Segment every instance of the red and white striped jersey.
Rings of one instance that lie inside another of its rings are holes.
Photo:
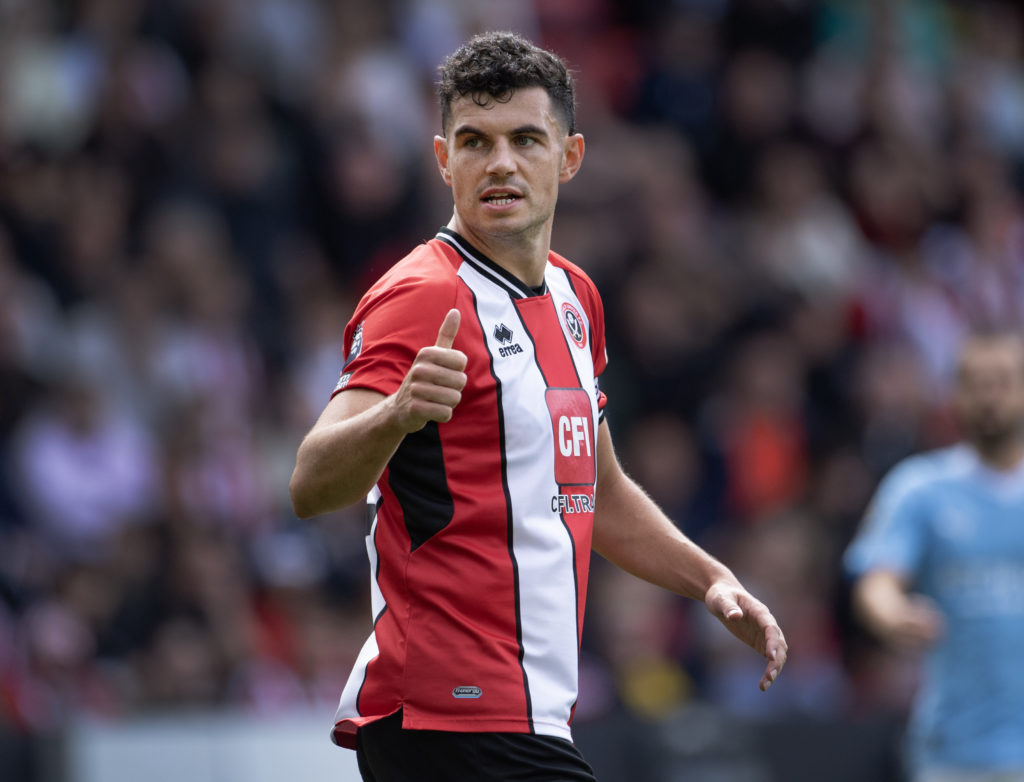
[[[432,423],[404,439],[371,494],[373,517],[367,540],[372,582],[373,628],[342,694],[333,735],[337,744],[353,748],[357,726],[403,709],[404,728],[422,729],[527,732],[568,738],[577,692],[578,656],[591,547],[598,424],[605,401],[596,381],[606,363],[603,308],[595,286],[579,268],[551,252],[542,290],[532,289],[476,250],[455,232],[443,228],[434,239],[418,247],[382,277],[361,300],[345,332],[346,359],[337,389],[363,387],[389,395],[397,390],[420,347],[433,345],[446,311],[456,306],[463,317],[453,346],[467,354],[468,383],[449,423]]]

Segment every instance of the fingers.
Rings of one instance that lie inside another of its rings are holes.
[[[422,348],[417,357],[417,363],[441,366],[461,372],[466,366],[466,354],[452,348],[460,326],[461,316],[459,309],[452,308],[447,312],[439,329],[435,345]]]
[[[452,347],[459,328],[461,317],[459,309],[452,308],[446,315],[439,330],[435,346],[447,349],[453,348]]]
[[[788,656],[788,647],[779,627],[775,626],[766,630],[766,647],[765,656],[767,660],[766,668],[759,685],[762,691],[767,691],[777,678],[785,664]]]
[[[427,421],[435,421],[443,424],[451,419],[455,408],[461,400],[461,393],[457,390],[434,386],[435,387],[411,388],[412,399],[409,404],[409,416],[415,429],[421,428]]]
[[[461,400],[461,392],[466,383],[466,375],[461,372],[446,369],[436,366],[422,366],[410,373],[410,391],[412,398],[421,403],[439,405],[453,409]]]
[[[417,358],[407,376],[410,383],[415,383],[418,388],[428,388],[434,386],[461,391],[467,383],[467,376],[463,371],[466,359],[464,355],[457,351],[446,351],[455,355],[437,355],[436,348],[423,348]]]
[[[787,652],[784,645],[782,647],[774,646],[770,646],[766,654],[767,662],[764,675],[762,677],[759,684],[760,691],[767,691],[777,678],[781,672],[786,660]]]
[[[421,348],[393,400],[393,406],[399,423],[406,432],[419,431],[429,420],[443,423],[451,420],[454,409],[461,401],[462,391],[468,380],[464,370],[467,364],[467,354],[452,347],[459,329],[461,317],[459,310],[453,308],[447,312],[438,332],[435,344]]]
[[[781,629],[767,607],[742,590],[717,590],[708,598],[708,607],[718,616],[729,631],[765,657],[767,663],[759,684],[761,690],[766,691],[779,676],[788,656],[788,647]]]
[[[910,595],[907,601],[908,609],[905,613],[905,621],[910,635],[917,641],[924,644],[931,644],[938,640],[945,632],[945,618],[943,614],[933,601],[922,595]]]
[[[467,382],[467,375],[461,371],[467,361],[464,354],[449,349],[442,352],[453,355],[436,357],[437,347],[430,347],[422,350],[403,383],[399,396],[406,408],[410,425],[414,430],[422,427],[427,421],[446,422],[451,419],[454,409],[462,400],[462,390]]]

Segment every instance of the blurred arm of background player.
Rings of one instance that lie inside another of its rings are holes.
[[[686,537],[635,482],[624,473],[615,454],[608,425],[603,421],[598,432],[598,473],[596,486],[593,549],[619,567],[647,581],[684,596],[703,601],[710,612],[717,617],[730,632],[766,658],[767,663],[759,687],[765,691],[776,679],[787,659],[788,647],[781,629],[767,607],[747,592],[729,569]]]
[[[935,642],[943,635],[945,624],[943,615],[931,599],[926,596],[909,592],[906,578],[901,574],[888,570],[874,570],[866,573],[855,583],[853,591],[853,607],[867,628],[883,641],[897,648],[910,649],[919,649]]]

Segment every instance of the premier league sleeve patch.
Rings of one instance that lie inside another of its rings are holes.
[[[363,325],[361,322],[357,327],[352,337],[350,350],[344,360],[341,373],[337,383],[333,390],[332,395],[337,393],[346,388],[351,379],[353,372],[344,370],[360,355],[363,344]]]

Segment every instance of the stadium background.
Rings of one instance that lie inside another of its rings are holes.
[[[779,617],[793,651],[784,676],[767,696],[756,691],[760,662],[692,605],[595,562],[585,639],[577,738],[605,780],[899,780],[895,745],[916,674],[914,659],[880,649],[851,622],[838,561],[881,474],[903,455],[956,437],[944,400],[957,339],[973,324],[1020,323],[1024,308],[1024,229],[1020,199],[1024,153],[1024,16],[1016,3],[907,0],[551,0],[509,3],[490,0],[0,0],[0,767],[6,780],[79,782],[76,750],[98,730],[211,735],[232,719],[239,759],[269,745],[300,714],[323,743],[341,685],[369,626],[360,510],[299,524],[290,513],[286,489],[297,443],[323,405],[339,371],[341,331],[359,294],[383,269],[449,219],[451,205],[430,153],[438,118],[433,90],[437,62],[475,30],[513,28],[560,52],[579,75],[579,125],[589,144],[585,167],[561,195],[553,245],[592,274],[606,301],[611,362],[603,385],[623,463],[694,538],[726,560]],[[223,758],[201,780],[256,779],[259,773]],[[328,749],[316,779],[335,779],[344,753]]]

